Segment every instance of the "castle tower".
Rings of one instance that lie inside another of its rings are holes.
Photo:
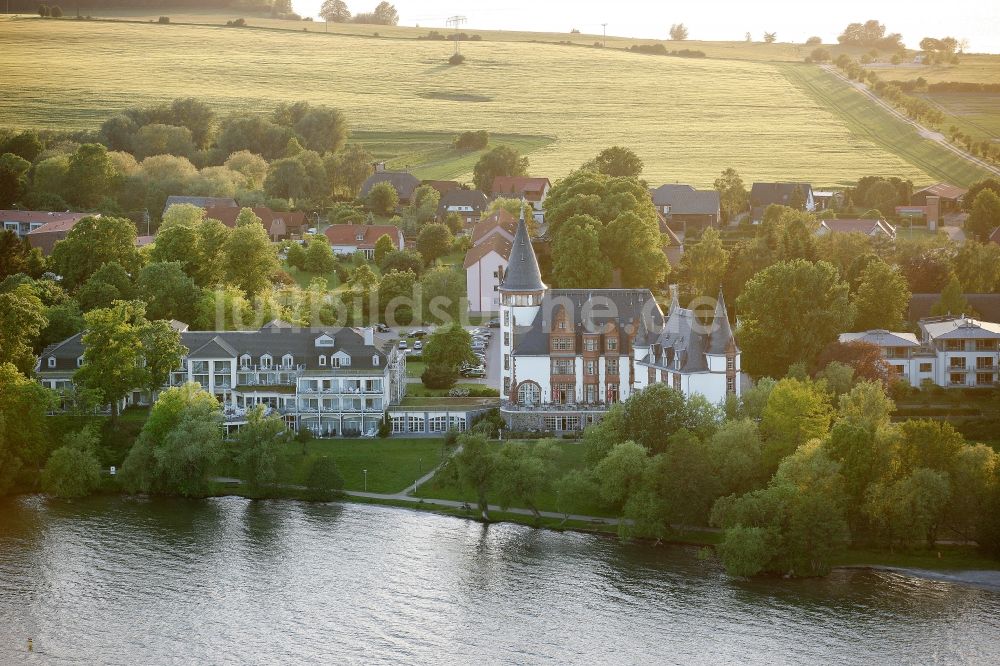
[[[725,376],[726,388],[726,394],[740,395],[741,355],[730,324],[722,290],[720,287],[716,304],[706,356],[707,363],[710,371]]]

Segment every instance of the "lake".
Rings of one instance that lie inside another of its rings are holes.
[[[695,548],[620,544],[616,539],[503,524],[489,525],[405,509],[354,504],[318,504],[226,498],[191,500],[102,497],[72,502],[32,496],[0,500],[0,663],[146,664],[151,663],[616,663],[951,663],[1000,663],[1000,592],[860,570],[838,571],[826,579],[738,581],[727,577],[716,560],[698,558]],[[26,655],[27,638],[33,638],[34,655]]]

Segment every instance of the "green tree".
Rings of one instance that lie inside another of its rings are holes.
[[[310,106],[307,112],[295,123],[294,128],[298,135],[304,139],[305,147],[310,150],[319,153],[331,152],[335,153],[343,147],[346,141],[348,130],[346,119],[343,113],[336,109],[320,105],[321,106]]]
[[[971,309],[963,292],[961,283],[956,276],[952,275],[941,293],[940,299],[932,306],[931,311],[932,316],[954,315],[955,316],[972,314]]]
[[[193,279],[186,275],[181,264],[177,262],[154,262],[144,267],[139,273],[136,283],[137,291],[147,303],[147,316],[151,319],[174,319],[186,322],[191,322],[195,314],[194,306],[199,297],[199,291]]]
[[[203,496],[208,492],[211,473],[222,454],[221,408],[217,400],[210,394],[192,382],[179,387],[172,387],[163,392],[152,408],[148,419],[123,464],[122,481],[126,488],[133,492],[176,494],[187,496]]]
[[[739,337],[745,361],[745,370],[755,375],[783,376],[794,362],[811,363],[826,345],[834,341],[846,322],[854,321],[854,309],[849,300],[849,288],[838,276],[835,267],[825,262],[812,263],[802,260],[773,264],[753,277],[737,300],[737,309],[741,314]]]
[[[249,189],[261,189],[268,171],[268,163],[263,157],[248,150],[242,150],[231,154],[224,164],[229,169],[242,175],[245,180],[244,185]]]
[[[31,287],[24,283],[9,289],[0,292],[0,364],[11,364],[26,375],[32,373],[36,360],[33,348],[47,322],[44,305]]]
[[[351,144],[335,154],[327,154],[324,159],[324,165],[335,195],[340,195],[352,198],[356,197],[363,183],[373,172],[374,156],[360,144]]]
[[[657,222],[648,216],[632,211],[621,214],[605,226],[601,234],[602,246],[606,255],[614,267],[620,272],[623,287],[635,287],[664,284],[669,273],[669,265],[662,249],[665,244]]]
[[[435,219],[437,215],[437,211],[440,200],[440,193],[436,189],[429,185],[423,185],[415,189],[412,197],[410,206],[411,214],[417,223],[424,223]]]
[[[333,271],[336,261],[331,247],[327,238],[321,234],[310,238],[305,254],[304,267],[306,271],[317,274],[324,275]]]
[[[72,498],[86,496],[99,486],[101,470],[95,451],[99,438],[95,428],[86,428],[78,432],[69,434],[65,437],[63,446],[56,449],[49,457],[41,477],[43,489],[48,493],[60,498]]]
[[[288,265],[301,270],[305,270],[306,252],[301,243],[294,241],[293,240],[287,251],[287,255],[286,260]]]
[[[860,274],[857,295],[854,302],[856,310],[855,329],[863,331],[873,329],[900,330],[905,326],[906,313],[909,307],[911,294],[905,279],[897,268],[879,260],[870,263]]]
[[[271,283],[271,278],[279,267],[275,250],[263,226],[259,221],[241,224],[238,218],[236,227],[226,243],[225,256],[226,278],[228,282],[237,286],[249,297],[259,294]],[[241,215],[249,210],[244,209]]]
[[[623,403],[621,415],[617,429],[617,441],[629,440],[637,443],[654,453],[662,452],[666,447],[669,437],[683,428],[689,428],[692,424],[691,414],[684,397],[683,393],[663,383],[657,383],[640,392],[634,393]]]
[[[118,262],[109,262],[97,269],[77,291],[77,298],[83,311],[109,307],[116,301],[132,299],[135,291],[131,277]]]
[[[401,324],[405,325],[410,323],[414,316],[415,301],[414,300],[416,277],[412,272],[389,271],[382,275],[379,285],[378,293],[380,309],[382,313],[381,319],[390,325]]]
[[[718,231],[710,227],[705,229],[701,238],[695,243],[688,245],[681,259],[681,268],[692,297],[705,296],[716,296],[720,288],[728,265],[729,253],[724,249]]]
[[[241,426],[236,438],[241,474],[250,497],[257,498],[272,496],[279,476],[280,460],[279,452],[281,447],[290,443],[292,433],[286,427],[281,418],[274,416],[268,417],[264,416],[262,407],[257,406],[248,413],[247,423]]]
[[[52,393],[36,381],[21,373],[11,362],[0,362],[0,496],[7,494],[14,486],[22,469],[38,466],[44,460],[43,456],[49,436],[46,412],[53,400]]]
[[[584,168],[591,168],[603,174],[615,177],[622,177],[637,178],[641,175],[643,168],[643,162],[630,148],[614,146],[603,150],[592,160],[586,164]]]
[[[4,141],[0,142],[0,154],[11,153],[20,157],[30,163],[35,161],[45,148],[44,144],[35,130],[26,130],[16,134],[12,135]]]
[[[367,205],[375,214],[383,217],[387,217],[393,214],[399,205],[399,196],[392,184],[386,181],[374,185],[369,192],[367,199]]]
[[[726,168],[714,182],[714,188],[720,193],[720,206],[725,221],[730,221],[748,209],[749,201],[749,194],[742,179],[736,170],[732,168]]]
[[[223,280],[225,268],[226,247],[233,231],[219,220],[207,219],[197,227],[197,264],[189,268],[189,273],[199,286],[209,286],[218,284]]]
[[[383,272],[387,272],[391,270],[405,271],[409,270],[418,276],[423,272],[425,265],[423,257],[418,251],[414,250],[405,249],[403,250],[394,250],[387,254],[379,265]]]
[[[506,509],[512,506],[522,506],[532,510],[537,522],[542,518],[537,505],[539,496],[551,488],[552,480],[561,451],[553,441],[543,440],[533,444],[511,442],[504,445],[496,454],[495,477],[496,495],[501,508]]]
[[[471,335],[456,321],[450,326],[437,328],[431,335],[423,350],[423,358],[427,365],[456,370],[463,364],[475,360],[471,350]]]
[[[606,288],[610,284],[612,276],[610,267],[602,254],[598,230],[600,223],[590,216],[578,215],[567,221],[558,237],[553,242],[552,250],[553,262],[553,275],[557,286],[565,289]]]
[[[977,194],[971,208],[966,224],[966,229],[972,233],[979,241],[984,243],[988,242],[990,235],[994,229],[1000,225],[1000,195],[988,189],[984,189]]]
[[[375,263],[381,266],[387,255],[396,250],[396,246],[389,235],[384,234],[376,240],[374,251],[374,259]]]
[[[829,397],[821,387],[809,381],[787,378],[778,381],[770,393],[766,406],[763,411],[760,428],[765,440],[765,458],[771,469],[782,459],[810,440],[824,437],[828,431],[832,417],[832,409],[829,403]]]
[[[934,547],[938,530],[943,520],[945,509],[952,493],[948,477],[945,473],[925,468],[918,468],[906,477],[892,483],[878,482],[869,487],[864,508],[875,527],[892,543],[906,545],[922,540],[930,547]]]
[[[428,270],[423,276],[420,281],[427,320],[443,323],[451,321],[456,321],[463,310],[463,300],[466,295],[465,286],[462,273],[449,267],[440,266]]]
[[[328,456],[313,457],[306,476],[306,486],[309,498],[318,501],[329,501],[335,498],[342,492],[344,485],[344,480],[334,459]]]
[[[103,199],[111,194],[119,179],[119,175],[106,148],[100,144],[82,144],[70,159],[69,167],[66,176],[66,196],[71,203],[84,208],[95,208]]]
[[[971,293],[993,293],[1000,284],[1000,245],[992,243],[982,243],[969,239],[960,246],[955,257],[955,271],[964,292]]]
[[[495,470],[497,466],[497,457],[484,436],[472,433],[468,433],[461,436],[459,440],[462,449],[452,459],[459,481],[463,487],[471,490],[475,493],[477,505],[483,520],[489,520],[488,505],[489,494],[495,486]]]
[[[28,182],[28,172],[31,166],[30,162],[12,153],[5,153],[0,156],[0,208],[9,208],[22,197],[26,190]]]
[[[137,235],[135,226],[129,219],[104,216],[99,218],[86,217],[75,224],[65,239],[56,243],[50,259],[55,270],[62,276],[64,285],[71,290],[81,285],[102,265],[112,262],[118,263],[128,274],[135,275],[141,266],[141,257],[135,245]]]
[[[640,490],[650,461],[646,448],[633,441],[626,441],[614,446],[605,458],[600,461],[595,468],[594,475],[597,480],[601,499],[619,511],[624,510],[629,498]]]
[[[766,477],[766,471],[763,464],[763,447],[757,423],[751,417],[727,421],[705,443],[710,461],[718,480],[720,496],[745,493],[764,484]]]
[[[170,154],[190,158],[195,150],[191,132],[185,127],[155,123],[141,127],[132,139],[132,151],[138,161],[153,155]]]
[[[492,194],[492,188],[495,178],[499,176],[525,176],[528,172],[529,162],[527,157],[522,156],[517,149],[506,145],[500,145],[483,154],[474,166],[473,178],[476,188],[488,194]]]
[[[38,277],[45,271],[45,260],[38,248],[32,248],[30,244],[26,238],[19,238],[14,232],[7,230],[0,230],[0,281],[11,275],[21,273],[34,277]]]
[[[181,343],[180,333],[166,320],[160,319],[148,322],[143,326],[140,334],[144,364],[144,382],[142,386],[152,398],[157,390],[167,383],[171,372],[181,366],[181,358],[190,351]]]
[[[429,266],[450,252],[454,239],[449,229],[444,224],[436,223],[431,223],[423,226],[418,236],[416,244],[417,249]]]

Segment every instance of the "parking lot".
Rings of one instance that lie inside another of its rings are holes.
[[[485,324],[481,326],[466,326],[465,329],[471,333],[478,330],[485,330],[490,332],[489,341],[484,352],[485,357],[486,376],[481,378],[461,377],[459,381],[463,383],[487,385],[499,389],[501,383],[500,379],[501,347],[499,337],[499,328],[488,328]],[[419,340],[421,349],[428,341],[431,333],[437,328],[433,324],[422,326],[413,326],[391,327],[388,332],[383,332],[376,334],[383,338],[405,339],[411,356],[420,353],[416,344]],[[416,338],[411,336],[416,331],[425,331],[426,335]],[[408,383],[420,383],[419,377],[408,377]]]

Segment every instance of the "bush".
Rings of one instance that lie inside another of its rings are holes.
[[[451,368],[436,366],[428,366],[421,375],[421,380],[424,386],[431,389],[448,389],[455,385],[458,378],[458,372]]]
[[[160,16],[158,20],[158,23],[163,24],[169,24],[170,22],[170,17],[168,16]]]
[[[822,44],[822,39],[818,36],[813,36],[806,39],[805,45],[810,46],[818,45]]]
[[[377,434],[379,438],[388,438],[392,432],[392,425],[391,420],[388,415],[388,413],[384,413],[379,425]]]
[[[238,19],[227,21],[226,25],[232,27],[244,27],[247,25],[244,18],[238,18]]]
[[[448,60],[449,65],[459,65],[465,62],[465,56],[460,53],[454,53]]]
[[[485,130],[480,130],[476,131],[467,131],[462,133],[454,140],[453,145],[455,149],[462,150],[479,150],[487,147],[489,140],[489,133]]]
[[[307,495],[310,499],[318,501],[329,501],[338,496],[344,487],[344,480],[334,460],[327,456],[314,458],[311,463],[306,478]]]

